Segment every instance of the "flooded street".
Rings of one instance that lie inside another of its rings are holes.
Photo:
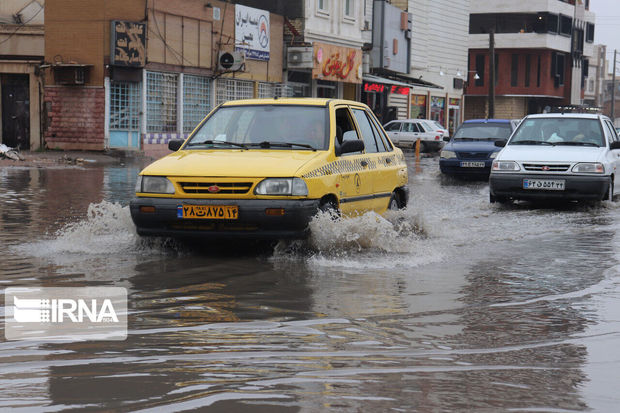
[[[620,202],[595,205],[542,206],[489,204],[487,182],[460,182],[440,177],[437,158],[424,158],[418,166],[408,153],[411,196],[410,209],[384,218],[372,214],[335,223],[321,216],[313,222],[310,241],[279,244],[274,250],[254,245],[187,245],[165,240],[143,241],[137,236],[127,208],[140,167],[0,168],[0,287],[44,286],[49,287],[117,286],[128,289],[129,329],[127,340],[62,343],[5,340],[0,332],[0,408],[54,411],[71,408],[88,409],[179,411],[202,408],[214,411],[491,411],[616,411],[620,398],[620,264]],[[5,307],[2,300],[0,329],[4,328]]]

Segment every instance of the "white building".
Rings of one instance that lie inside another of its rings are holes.
[[[584,103],[594,107],[602,107],[605,81],[607,77],[607,64],[608,62],[606,57],[607,49],[605,45],[593,45],[594,52],[592,57],[589,61],[588,70],[588,74],[584,82]]]

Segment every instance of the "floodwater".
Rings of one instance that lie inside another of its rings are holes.
[[[546,206],[522,204],[506,206],[488,204],[488,185],[484,182],[457,182],[440,177],[436,158],[424,158],[419,166],[410,158],[411,208],[384,218],[372,214],[335,223],[321,216],[312,224],[312,240],[278,245],[274,250],[253,245],[180,245],[169,240],[143,241],[136,236],[127,208],[139,167],[35,168],[0,168],[0,288],[28,286],[116,286],[129,290],[129,333],[126,341],[62,342],[6,341],[0,331],[0,408],[53,411],[76,408],[133,411],[182,411],[187,410],[275,412],[354,411],[422,411],[531,412],[616,411],[620,400],[620,269],[620,202],[595,205]]]

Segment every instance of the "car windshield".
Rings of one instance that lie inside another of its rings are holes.
[[[323,107],[303,105],[241,105],[237,106],[219,107],[193,135],[183,149],[228,149],[232,148],[261,149],[327,150],[329,142],[327,115],[327,108]]]
[[[509,123],[463,123],[454,135],[454,140],[497,140],[506,139],[510,136],[512,129]]]
[[[598,119],[559,117],[551,118],[533,118],[524,120],[516,131],[509,143],[512,145],[560,145],[583,146],[594,146],[599,147],[604,146],[604,141],[602,128]]]

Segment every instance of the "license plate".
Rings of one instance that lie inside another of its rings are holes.
[[[215,219],[234,220],[238,218],[238,206],[205,205],[179,205],[177,209],[177,217],[184,219]]]
[[[531,190],[552,190],[561,191],[565,190],[565,180],[552,180],[530,179],[523,179],[523,188]]]
[[[461,167],[468,168],[484,168],[485,166],[485,162],[461,162],[460,165]]]

